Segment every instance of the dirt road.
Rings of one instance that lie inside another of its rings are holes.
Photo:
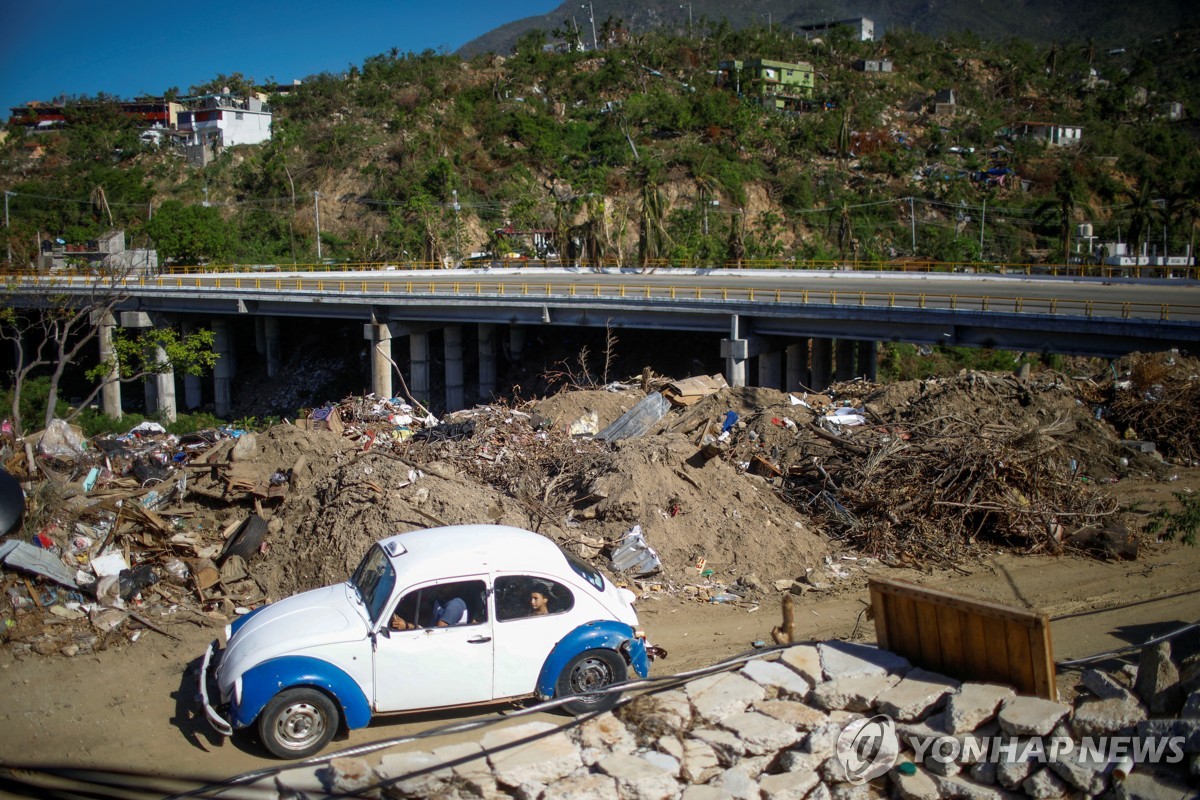
[[[182,620],[164,629],[178,640],[145,630],[134,644],[80,657],[15,656],[0,648],[0,762],[7,764],[103,767],[152,774],[218,779],[277,764],[249,741],[227,741],[210,733],[194,701],[194,671],[203,648],[221,630]],[[1105,562],[1075,557],[1024,557],[997,555],[967,567],[968,573],[926,573],[877,567],[872,571],[995,601],[1041,609],[1057,620],[1052,627],[1056,659],[1067,660],[1119,648],[1200,619],[1199,549],[1170,544],[1151,545],[1136,562]],[[773,600],[755,607],[707,604],[676,595],[650,595],[640,601],[642,620],[653,641],[669,650],[669,660],[655,663],[656,674],[694,669],[752,649],[780,619]],[[810,592],[796,604],[797,634],[804,639],[851,638],[873,641],[873,625],[861,613],[866,605],[865,581],[860,578],[853,585],[827,592]],[[328,752],[381,739],[404,736],[455,720],[497,716],[503,708],[383,720],[332,743]],[[1071,695],[1078,670],[1061,670],[1059,684],[1063,694]],[[1195,650],[1200,636],[1178,644]]]

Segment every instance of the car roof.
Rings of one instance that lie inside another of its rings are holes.
[[[569,570],[565,556],[553,541],[537,533],[509,526],[478,524],[468,524],[410,531],[382,539],[379,543],[390,556],[398,574],[407,582],[497,571],[540,571],[561,574]],[[397,543],[407,552],[396,555],[390,555]]]

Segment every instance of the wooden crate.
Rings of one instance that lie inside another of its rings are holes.
[[[1045,614],[922,587],[901,580],[872,578],[869,583],[877,640],[880,647],[904,656],[914,665],[962,680],[997,682],[1011,685],[1020,693],[1057,701],[1055,669],[1051,644],[1049,617]]]

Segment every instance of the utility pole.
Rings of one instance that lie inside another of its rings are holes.
[[[914,257],[916,254],[915,219],[914,202],[911,194],[909,198],[910,212],[911,238],[911,248]]]
[[[678,8],[682,8],[686,7],[688,12],[688,31],[690,35],[692,28],[693,21],[692,12],[692,3],[686,3],[684,4],[680,4]]]
[[[586,8],[589,12],[589,18],[593,35],[593,49],[598,51],[598,42],[595,25],[592,3],[590,2],[585,5],[581,3],[581,8]]]
[[[14,193],[10,191],[4,191],[4,222],[6,233],[6,250],[7,254],[6,263],[12,265],[11,237],[9,215],[9,197]]]
[[[319,191],[313,191],[314,203],[314,211],[316,227],[316,234],[317,256],[318,261],[322,261],[322,253],[320,231],[319,202]]]
[[[455,251],[456,267],[461,263],[460,230],[459,219],[459,214],[461,207],[458,200],[457,190],[452,190],[453,200],[453,209],[455,213],[455,238],[456,244]]]
[[[984,233],[986,221],[986,198],[984,198],[982,204],[980,235],[980,259],[983,260],[984,237]]]

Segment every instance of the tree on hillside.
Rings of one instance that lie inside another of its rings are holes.
[[[63,376],[87,354],[100,336],[102,324],[110,324],[118,305],[129,297],[122,289],[124,275],[102,277],[83,287],[52,282],[10,283],[4,288],[0,316],[0,339],[11,342],[16,362],[12,374],[12,420],[16,436],[24,434],[21,406],[22,390],[30,379],[39,374],[48,375],[48,392],[42,422],[45,428],[55,417]],[[169,328],[154,328],[135,336],[116,329],[111,354],[107,353],[85,374],[94,387],[65,418],[69,423],[97,397],[106,385],[129,382],[171,370],[195,376],[211,369],[218,356],[212,351],[213,339],[211,331],[199,330],[184,336]]]
[[[152,238],[160,256],[168,262],[193,264],[227,258],[231,255],[233,247],[231,232],[216,208],[183,204],[177,200],[168,200],[155,210],[154,215],[145,225],[146,232]]]

